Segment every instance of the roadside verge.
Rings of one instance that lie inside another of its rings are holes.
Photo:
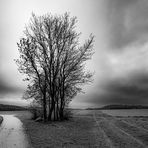
[[[1,117],[0,115],[0,125],[2,123],[3,119],[2,115]]]

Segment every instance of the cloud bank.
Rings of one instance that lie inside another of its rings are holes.
[[[148,2],[145,0],[113,0],[109,1],[109,0],[107,2],[107,21],[109,29],[109,35],[111,47],[117,49],[123,48],[129,45],[134,44],[142,44],[146,42],[147,42],[148,32]]]
[[[146,90],[148,90],[148,24],[148,1],[146,0],[87,0],[84,7],[84,0],[78,0],[70,1],[66,0],[62,1],[58,0],[54,1],[46,0],[41,1],[35,0],[30,1],[24,0],[15,0],[13,3],[6,0],[1,2],[0,8],[1,12],[0,28],[1,32],[0,37],[0,96],[9,93],[16,93],[21,88],[25,88],[21,80],[23,78],[16,72],[17,68],[14,62],[13,64],[13,58],[18,56],[16,43],[19,39],[23,30],[25,23],[27,23],[32,11],[40,15],[48,12],[61,14],[66,11],[71,12],[71,16],[77,16],[79,21],[78,24],[78,30],[82,31],[82,38],[86,39],[91,32],[95,35],[95,53],[93,58],[88,65],[88,69],[95,70],[94,82],[92,85],[86,86],[86,93],[83,95],[78,95],[74,100],[73,104],[84,106],[89,104],[94,105],[118,103],[129,104],[148,104],[147,97],[148,99],[148,94]]]
[[[92,91],[88,96],[87,103],[91,103],[92,106],[104,105],[109,104],[148,104],[148,0],[107,0],[105,5],[106,11],[106,33],[107,31],[106,38],[106,43],[108,46],[105,50],[105,55],[103,60],[106,65],[103,70],[102,79],[94,82],[95,86]],[[98,67],[97,71],[98,70],[100,72]]]

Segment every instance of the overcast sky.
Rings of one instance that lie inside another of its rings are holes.
[[[17,67],[13,59],[18,57],[17,43],[22,36],[25,24],[28,24],[32,12],[38,15],[41,15],[47,13],[58,14],[62,14],[69,11],[71,16],[77,16],[78,20],[77,27],[77,31],[82,32],[81,39],[82,44],[92,32],[95,37],[95,41],[94,45],[95,53],[91,61],[87,62],[87,68],[95,72],[94,81],[91,85],[87,85],[84,89],[86,94],[79,94],[74,100],[71,105],[74,107],[90,107],[111,104],[148,104],[148,0],[1,0],[0,3],[0,102],[14,103],[19,104],[26,104],[21,99],[22,94],[26,87],[26,85],[22,80],[23,76],[18,72]]]

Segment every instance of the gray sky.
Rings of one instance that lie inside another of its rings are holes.
[[[95,36],[95,53],[91,61],[87,62],[87,68],[95,72],[94,79],[94,83],[85,87],[84,86],[85,94],[81,94],[76,97],[71,104],[74,107],[90,107],[116,103],[131,104],[148,104],[148,92],[147,94],[148,86],[148,0],[1,0],[0,3],[0,73],[0,101],[4,102],[20,104],[21,103],[25,104],[25,101],[21,101],[21,97],[26,85],[22,80],[23,76],[17,71],[17,67],[13,59],[18,57],[17,45],[16,44],[22,35],[25,26],[28,22],[32,12],[38,15],[41,15],[47,13],[58,14],[62,14],[65,12],[70,12],[71,16],[77,16],[78,20],[77,27],[78,31],[82,32],[81,39],[82,43],[92,32]]]

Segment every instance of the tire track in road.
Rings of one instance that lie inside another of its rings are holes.
[[[93,114],[94,118],[96,121],[99,128],[101,128],[104,132],[104,133],[109,140],[107,140],[111,142],[109,143],[112,143],[112,147],[123,148],[144,148],[146,147],[142,142],[131,135],[127,133],[126,132],[115,125],[113,124],[112,120],[115,120],[114,117],[109,117],[109,119],[106,117],[108,116],[106,116],[99,118],[101,120],[99,121],[95,114]]]
[[[148,145],[148,130],[142,127],[127,121],[123,118],[113,116],[109,117],[111,116],[106,117],[108,116],[104,116],[104,118],[113,124],[114,124],[120,129],[126,133],[130,135],[134,138],[138,140],[137,141],[140,143],[143,143],[144,145]]]
[[[129,134],[142,142],[146,145],[148,145],[148,134],[147,130],[146,130],[142,128],[140,128],[128,123],[129,122],[121,121],[115,121],[115,125]]]
[[[139,130],[139,131],[143,131],[144,133],[148,133],[148,129],[146,129],[136,124],[129,122],[125,120],[122,120],[122,121],[123,123],[128,124],[128,125],[133,127]],[[119,121],[120,123],[121,121],[121,120]],[[118,119],[117,118],[117,120],[118,120]]]
[[[106,134],[103,129],[101,129],[100,125],[98,124],[100,124],[98,120],[96,118],[95,114],[93,114],[93,117],[96,123],[98,130],[98,135],[97,133],[99,143],[98,146],[100,148],[114,148],[111,141]]]
[[[138,127],[145,129],[148,133],[148,126],[147,122],[148,124],[148,119],[146,119],[141,117],[137,117],[135,118],[130,119],[128,118],[123,118],[123,120],[137,127]]]

